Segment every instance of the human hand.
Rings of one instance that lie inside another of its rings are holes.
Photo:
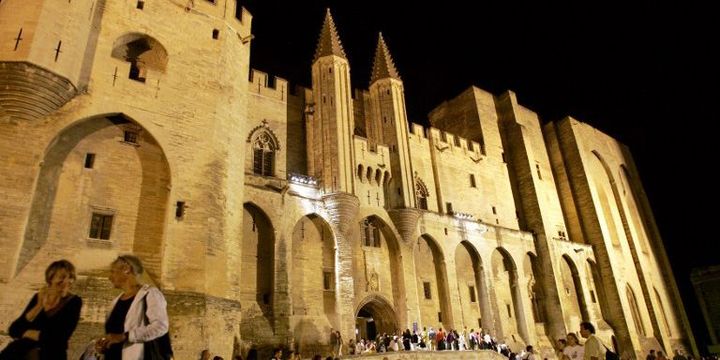
[[[43,309],[47,311],[52,309],[57,306],[60,302],[61,298],[61,292],[57,288],[53,287],[45,287],[44,290],[44,295],[42,301],[42,305]]]
[[[110,333],[112,334],[106,334],[105,337],[106,344],[106,348],[118,343],[122,343],[126,341],[127,339],[125,335],[126,334],[116,334]]]
[[[107,341],[108,340],[104,337],[101,338],[96,340],[95,343],[95,351],[99,353],[103,353],[106,348]]]

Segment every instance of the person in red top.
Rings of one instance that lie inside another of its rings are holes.
[[[437,345],[437,350],[445,350],[445,338],[446,336],[442,329],[443,328],[439,328],[435,336]]]

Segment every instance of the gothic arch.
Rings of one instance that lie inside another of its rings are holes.
[[[332,327],[338,327],[335,311],[336,298],[335,257],[335,237],[331,227],[327,221],[317,214],[313,213],[302,216],[295,224],[292,234],[292,262],[290,276],[290,290],[292,302],[292,316],[306,316],[312,318],[325,317]]]
[[[361,183],[365,183],[365,179],[364,175],[365,173],[364,168],[362,164],[358,164],[357,171],[357,176]]]
[[[260,311],[265,318],[271,319],[273,314],[275,271],[275,231],[272,223],[267,213],[253,202],[246,202],[243,207],[244,211],[243,220],[243,233],[241,243],[241,276],[246,282],[241,291],[240,298],[243,309],[251,310],[255,309]],[[248,317],[248,325],[253,324]]]
[[[641,267],[642,263],[639,257],[636,242],[641,240],[636,238],[630,230],[631,221],[633,217],[628,218],[628,213],[623,205],[622,197],[612,173],[611,168],[598,151],[593,151],[594,156],[601,165],[610,184],[615,208],[621,221],[621,228],[626,240],[632,260],[632,265],[637,275],[644,304],[648,311],[651,326],[655,332],[659,332],[660,325],[654,308],[654,304],[651,299],[650,287],[646,278],[646,270]],[[645,336],[646,332],[642,320],[641,313],[638,311],[641,327],[637,328]],[[644,229],[638,229],[638,231],[644,231]],[[638,304],[636,298],[634,303]],[[632,291],[633,299],[635,297]]]
[[[495,322],[498,326],[498,337],[503,337],[508,339],[515,334],[519,334],[524,341],[528,341],[529,337],[525,320],[524,310],[522,304],[522,298],[517,267],[512,257],[508,251],[502,247],[497,247],[492,253],[491,258],[495,299],[496,303],[494,305],[498,312],[498,317]]]
[[[376,331],[381,334],[386,333],[391,334],[396,332],[399,328],[399,320],[396,311],[389,300],[380,294],[372,294],[367,296],[359,303],[354,312],[355,316],[359,318],[364,315],[370,315],[376,324]]]
[[[264,132],[268,137],[268,141],[272,144],[273,148],[279,151],[281,149],[280,145],[280,141],[276,135],[269,126],[267,120],[263,120],[261,125],[258,125],[248,132],[247,142],[252,143],[256,141]]]
[[[251,145],[248,152],[250,159],[250,169],[255,175],[270,176],[275,175],[277,153],[280,149],[280,144],[276,136],[268,126],[267,121],[263,121],[263,124],[253,129],[248,136],[247,142]]]
[[[428,204],[427,199],[430,195],[427,187],[423,181],[419,177],[415,176],[415,189],[416,207],[424,210],[428,210]]]
[[[366,256],[359,258],[355,264],[355,271],[360,276],[356,280],[365,294],[379,294],[388,299],[392,298],[400,319],[403,315],[403,300],[405,295],[404,276],[402,261],[402,253],[399,236],[392,226],[390,222],[383,218],[383,214],[368,213],[363,216],[357,224],[358,235],[355,239],[354,248],[359,252],[365,252]],[[366,221],[374,226],[371,231],[370,247],[364,247],[366,239],[362,234],[364,230],[363,225]],[[376,242],[375,236],[379,236]]]
[[[642,318],[642,314],[638,305],[636,297],[634,292],[630,284],[626,284],[626,294],[632,317],[638,335],[643,337],[647,335],[644,324]]]
[[[607,296],[601,280],[600,273],[597,264],[592,260],[588,258],[587,263],[591,277],[593,286],[590,288],[595,290],[596,299],[599,304],[600,313],[602,318],[607,322],[609,319],[608,313],[609,315],[611,310],[609,307]]]
[[[482,260],[475,246],[465,239],[455,248],[455,260],[457,285],[460,296],[460,302],[459,306],[467,310],[463,312],[463,325],[471,328],[479,326],[494,334],[494,320],[488,292],[488,286],[484,271]]]
[[[418,284],[418,297],[420,305],[420,317],[421,323],[427,326],[434,324],[442,323],[442,327],[450,327],[454,326],[454,321],[451,310],[450,304],[448,279],[445,258],[442,249],[437,240],[428,234],[423,234],[418,238],[418,242],[414,249],[415,271]]]
[[[576,323],[571,323],[572,318],[566,318],[566,322],[570,328],[574,328],[579,327],[579,323],[583,321],[589,321],[589,317],[582,284],[578,269],[574,262],[569,255],[565,254],[562,256],[564,263],[563,269],[565,271],[562,275],[564,284],[566,287],[564,295],[571,303],[572,309],[578,311],[574,314],[567,314],[570,315],[576,315],[579,321]]]
[[[111,113],[93,116],[77,121],[60,131],[46,148],[36,183],[22,246],[16,268],[19,272],[51,238],[63,241],[87,239],[86,245],[104,249],[110,247],[128,247],[143,260],[151,277],[157,281],[161,275],[165,234],[169,203],[169,195],[172,182],[170,167],[165,152],[152,134],[138,122],[121,113]],[[92,187],[83,188],[79,197],[77,191],[69,190],[87,176],[96,179]],[[99,217],[103,217],[104,234],[92,233]],[[122,188],[125,201],[117,201],[115,197],[107,197]],[[58,219],[80,225],[71,227],[57,225]],[[87,161],[91,153],[94,160]]]

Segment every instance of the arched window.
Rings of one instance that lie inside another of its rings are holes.
[[[369,247],[381,247],[380,223],[379,224],[371,218],[366,218],[361,224],[361,231],[362,245]]]
[[[274,176],[276,167],[275,163],[277,154],[280,150],[280,143],[270,127],[267,120],[263,120],[261,124],[250,131],[247,140],[249,151],[253,156],[248,158],[246,165],[246,169],[252,168],[252,173],[257,175],[266,176]]]
[[[255,138],[253,142],[253,173],[258,175],[269,176],[273,176],[274,172],[274,165],[276,146],[270,134],[266,132],[261,132]]]
[[[427,210],[428,208],[427,198],[429,197],[429,193],[424,183],[420,178],[416,177],[415,180],[415,185],[416,207],[419,209]]]
[[[139,82],[145,82],[148,75],[148,70],[164,73],[167,66],[168,58],[168,54],[165,48],[155,39],[144,34],[136,33],[129,33],[120,37],[114,42],[111,56],[129,63],[129,78]]]
[[[636,329],[639,335],[646,336],[646,334],[640,311],[635,297],[634,292],[631,287],[627,284],[626,292],[631,312]]]

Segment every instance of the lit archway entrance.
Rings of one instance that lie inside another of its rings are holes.
[[[391,334],[395,333],[399,329],[395,312],[390,304],[384,299],[378,296],[371,296],[361,303],[356,313],[356,330],[357,338],[362,339],[374,339],[377,335],[385,333]]]

